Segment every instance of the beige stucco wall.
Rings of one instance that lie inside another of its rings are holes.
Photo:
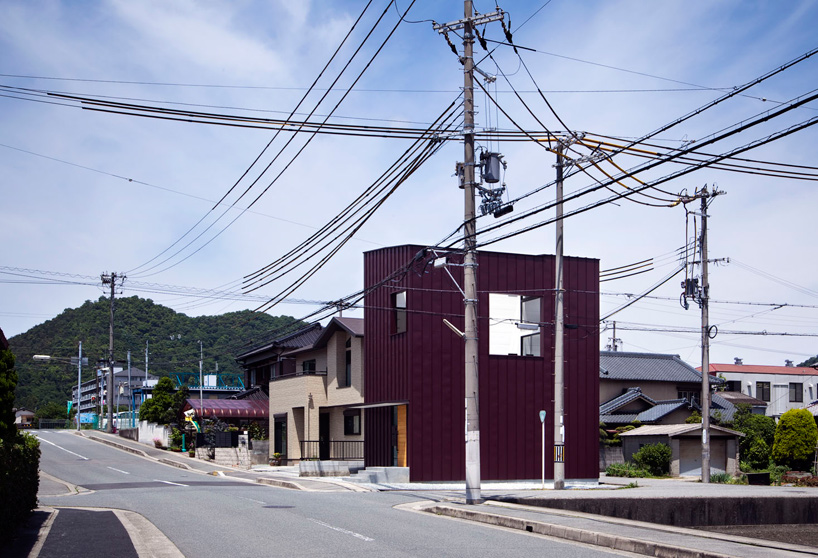
[[[296,371],[300,374],[304,360],[316,359],[316,372],[327,371],[326,375],[301,375],[279,378],[270,382],[270,433],[274,432],[274,418],[276,414],[287,413],[287,457],[290,462],[301,458],[299,440],[319,440],[319,415],[323,412],[330,413],[330,440],[363,440],[363,413],[361,413],[361,435],[344,436],[343,406],[363,404],[363,338],[352,336],[352,387],[339,387],[339,375],[343,375],[345,368],[346,341],[349,337],[346,332],[338,331],[329,340],[326,347],[299,354],[296,359]]]

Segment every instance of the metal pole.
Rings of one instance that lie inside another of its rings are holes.
[[[108,357],[109,366],[107,384],[107,390],[108,420],[105,431],[111,434],[113,425],[113,400],[114,368],[114,303],[116,279],[117,277],[116,273],[111,273],[110,278],[111,291],[110,296],[110,312],[109,335],[109,359]]]
[[[471,0],[464,0],[464,164],[464,194],[465,198],[464,231],[465,256],[464,261],[465,323],[465,384],[466,428],[466,504],[481,504],[480,439],[478,399],[479,391],[478,358],[478,334],[476,312],[477,298],[476,275],[477,261],[475,243],[476,230],[475,215],[475,172],[474,149],[473,46],[474,41],[472,27],[473,6]]]
[[[77,430],[80,431],[81,415],[81,393],[82,361],[82,341],[79,341],[79,348],[78,371],[77,400]]]
[[[131,353],[128,349],[127,355],[128,377],[128,397],[129,419],[129,426],[133,429],[133,415],[132,402],[131,369]]]
[[[202,383],[203,375],[202,377],[203,363],[203,354],[202,343],[203,342],[199,341],[200,347],[199,373],[199,384],[200,406],[199,410],[200,412],[200,421],[204,420],[203,419],[203,396]]]
[[[701,193],[701,215],[702,223],[701,246],[702,284],[701,296],[702,324],[702,395],[701,399],[702,415],[702,483],[710,483],[710,400],[709,377],[709,305],[708,300],[709,296],[707,238],[707,201],[709,196],[706,185]]]
[[[563,297],[564,293],[563,282],[563,236],[563,148],[561,143],[557,149],[556,208],[556,248],[555,307],[554,394],[554,490],[561,490],[565,488],[564,454],[565,432],[563,420],[564,408],[564,320]]]
[[[544,481],[545,479],[545,447],[546,443],[545,432],[545,425],[546,411],[542,410],[544,411],[540,411],[541,429],[541,476],[542,482],[541,487],[544,491],[545,485]]]

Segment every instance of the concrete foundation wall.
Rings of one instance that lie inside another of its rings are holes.
[[[631,520],[685,527],[731,525],[800,524],[813,524],[818,522],[818,498],[766,497],[672,498],[643,498],[585,499],[526,498],[504,497],[502,501],[616,517]]]
[[[169,439],[170,429],[163,425],[159,425],[145,421],[140,421],[138,427],[138,441],[147,445],[154,445],[154,439],[156,438],[160,439],[163,446],[167,447],[169,444]]]

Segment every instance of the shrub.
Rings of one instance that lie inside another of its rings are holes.
[[[170,444],[171,448],[181,448],[183,442],[183,438],[182,433],[178,428],[173,428],[171,432],[170,439]]]
[[[261,425],[257,422],[252,422],[248,428],[248,432],[250,439],[257,440],[268,440],[268,433],[266,428]]]
[[[793,470],[808,471],[812,463],[818,439],[818,429],[813,416],[807,409],[791,409],[783,414],[779,420],[775,433],[774,441],[771,455],[774,462]]]
[[[633,455],[633,462],[640,468],[648,471],[655,476],[661,476],[669,473],[671,458],[672,453],[670,447],[664,444],[659,443],[646,445]]]
[[[770,451],[774,441],[776,426],[774,418],[753,413],[749,404],[738,404],[733,421],[732,428],[745,434],[739,441],[740,460],[751,470],[758,470],[768,468],[770,460]]]
[[[698,411],[694,410],[691,414],[685,421],[686,423],[690,424],[701,423],[702,421],[702,417],[700,413]]]
[[[609,465],[605,471],[607,475],[616,477],[637,478],[643,478],[651,476],[649,472],[643,469],[638,468],[631,463],[626,462],[624,463],[614,463]]]
[[[732,483],[733,479],[732,474],[726,473],[712,473],[710,476],[710,483],[725,484]]]
[[[37,495],[39,484],[38,470],[40,455],[39,441],[35,437],[25,433],[21,433],[13,438],[0,439],[0,506],[0,541],[8,540],[20,522],[24,520],[37,506]]]

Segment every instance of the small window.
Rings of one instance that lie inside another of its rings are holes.
[[[756,397],[761,400],[769,403],[771,399],[770,394],[770,382],[756,382]]]
[[[700,398],[700,391],[686,390],[677,390],[677,399],[684,399],[691,403],[695,402],[698,403]]]
[[[391,294],[392,300],[392,305],[394,317],[393,322],[393,334],[399,334],[407,331],[407,295],[406,291]]]
[[[306,360],[302,362],[302,373],[307,374],[314,374],[316,370],[316,362],[315,358],[310,360]]]
[[[360,424],[360,412],[359,408],[354,410],[348,410],[344,411],[344,435],[360,435],[361,431]]]
[[[340,379],[339,384],[342,387],[347,387],[351,386],[352,374],[352,357],[351,338],[346,341],[345,358],[345,365],[343,378]]]
[[[789,402],[803,402],[803,383],[789,383]]]

